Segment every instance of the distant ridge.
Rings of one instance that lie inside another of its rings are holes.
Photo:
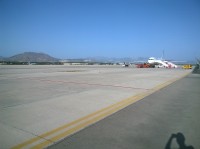
[[[6,58],[1,56],[0,57],[0,61],[4,61]]]
[[[23,52],[25,53],[15,55],[11,57],[6,59],[7,61],[11,61],[26,62],[57,62],[59,59],[52,57],[47,54],[43,53],[29,52]]]

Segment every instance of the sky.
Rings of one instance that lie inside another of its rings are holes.
[[[118,58],[127,57],[135,58],[140,57],[161,57],[164,50],[165,58],[176,60],[193,60],[200,57],[200,0],[0,0],[0,56],[8,57],[25,52],[40,52],[45,53],[57,58],[61,58],[65,59],[70,58],[101,57],[114,57]]]

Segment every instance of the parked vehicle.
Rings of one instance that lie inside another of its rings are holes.
[[[192,69],[192,65],[190,64],[186,64],[188,65],[183,65],[182,68],[185,69]]]

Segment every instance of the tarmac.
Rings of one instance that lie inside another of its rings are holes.
[[[181,133],[185,138],[185,142],[186,146],[191,146],[196,149],[200,149],[200,130],[199,132],[200,124],[200,119],[199,115],[200,111],[200,92],[199,88],[200,82],[200,74],[191,74],[186,77],[160,90],[125,108],[104,119],[93,125],[73,135],[72,135],[50,147],[47,149],[58,149],[62,148],[71,149],[123,149],[167,149],[166,145],[168,141],[172,134],[176,134]],[[171,149],[180,148],[175,137],[171,142],[170,147]]]
[[[132,144],[139,148],[143,148],[142,144],[146,144],[151,147],[157,143],[147,140],[151,137],[158,139],[157,146],[165,144],[162,141],[166,142],[170,134],[179,131],[174,128],[185,128],[178,130],[184,133],[191,144],[195,146],[197,143],[193,137],[199,138],[199,134],[196,130],[196,137],[191,128],[197,129],[199,122],[196,112],[200,112],[195,108],[199,108],[199,101],[195,98],[199,96],[198,92],[199,87],[197,83],[199,79],[198,74],[194,80],[194,76],[188,76],[184,79],[176,81],[192,72],[191,70],[175,69],[151,69],[123,68],[119,66],[23,66],[0,66],[0,143],[2,149],[13,148],[44,148],[49,146],[57,148],[105,148],[116,147],[120,144],[121,148],[129,148]],[[182,117],[181,121],[185,120],[189,124],[188,120],[192,120],[192,124],[190,128],[185,125],[173,127],[169,125],[171,119],[178,124],[178,117]],[[167,113],[176,107],[172,104],[174,98],[178,102],[180,98],[188,97],[196,99],[191,101],[185,100],[175,104],[184,112],[180,114],[176,109],[173,113]],[[183,81],[181,80],[189,80],[185,83],[181,83],[171,91],[170,83]],[[122,113],[128,109],[132,110],[125,114],[115,118],[116,121],[110,120],[116,115]],[[164,98],[165,96],[169,98],[168,100],[162,100],[158,97]],[[169,88],[169,91],[164,91],[163,87]],[[170,128],[165,127],[161,128],[162,123]],[[184,94],[178,94],[180,89]],[[97,131],[95,131],[95,126],[98,126]],[[173,117],[174,112],[178,116]],[[106,122],[107,126],[101,125]],[[85,132],[90,129],[94,131]],[[154,98],[155,94],[159,96]],[[130,118],[129,122],[126,118]],[[157,134],[160,130],[161,134]],[[163,90],[164,93],[159,93]],[[162,131],[166,132],[163,135]],[[190,112],[193,108],[195,110]],[[191,119],[193,116],[195,120]],[[61,142],[65,138],[67,139]],[[57,144],[54,146],[50,145]]]

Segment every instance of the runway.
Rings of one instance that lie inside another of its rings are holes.
[[[0,92],[1,96],[0,103],[0,143],[2,148],[18,148],[45,147],[51,145],[68,136],[104,118],[129,105],[138,101],[190,73],[190,70],[174,69],[148,69],[122,68],[119,66],[0,66]]]

